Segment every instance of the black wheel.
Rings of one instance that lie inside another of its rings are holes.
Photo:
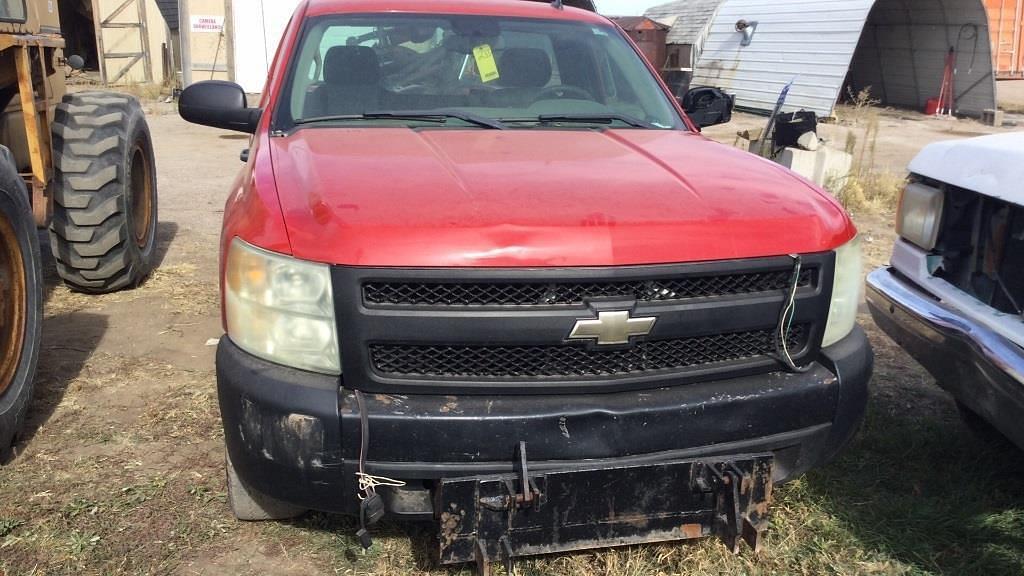
[[[55,209],[50,228],[51,244],[59,275],[74,290],[91,293],[107,293],[136,286],[148,276],[154,266],[157,222],[157,178],[151,135],[142,110],[137,100],[131,96],[102,92],[85,92],[67,95],[57,109],[53,129],[54,160],[57,184],[54,191]]]
[[[23,424],[32,392],[40,342],[42,311],[42,279],[39,247],[35,223],[28,202],[28,193],[14,166],[13,159],[7,148],[0,146],[0,463],[4,460]]]

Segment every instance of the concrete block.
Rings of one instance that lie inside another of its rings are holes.
[[[1004,111],[996,109],[987,109],[983,111],[981,119],[982,123],[991,126],[999,127],[1003,125],[1005,115]]]
[[[785,148],[778,156],[775,161],[820,186],[833,185],[846,179],[852,170],[853,156],[845,152],[825,146],[815,151],[802,150],[795,148]]]

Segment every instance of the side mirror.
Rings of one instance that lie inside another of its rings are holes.
[[[240,86],[234,83],[223,81],[202,81],[187,87],[181,94],[179,101],[179,113],[183,119],[191,123],[247,133],[251,134],[255,133],[262,114],[262,109],[248,107],[246,94]]]
[[[735,96],[726,93],[718,88],[708,87],[696,87],[689,90],[681,100],[681,104],[689,117],[698,127],[702,128],[731,122],[731,117],[735,103]]]

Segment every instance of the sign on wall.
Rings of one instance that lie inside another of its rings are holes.
[[[224,16],[213,16],[191,15],[191,31],[194,33],[222,33],[224,30]]]

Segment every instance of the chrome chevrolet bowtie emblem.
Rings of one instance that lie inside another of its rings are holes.
[[[569,336],[569,340],[596,340],[597,345],[619,345],[628,344],[633,337],[646,336],[652,331],[656,321],[656,317],[638,318],[631,318],[629,311],[619,311],[615,312],[599,312],[597,320],[578,320]]]

